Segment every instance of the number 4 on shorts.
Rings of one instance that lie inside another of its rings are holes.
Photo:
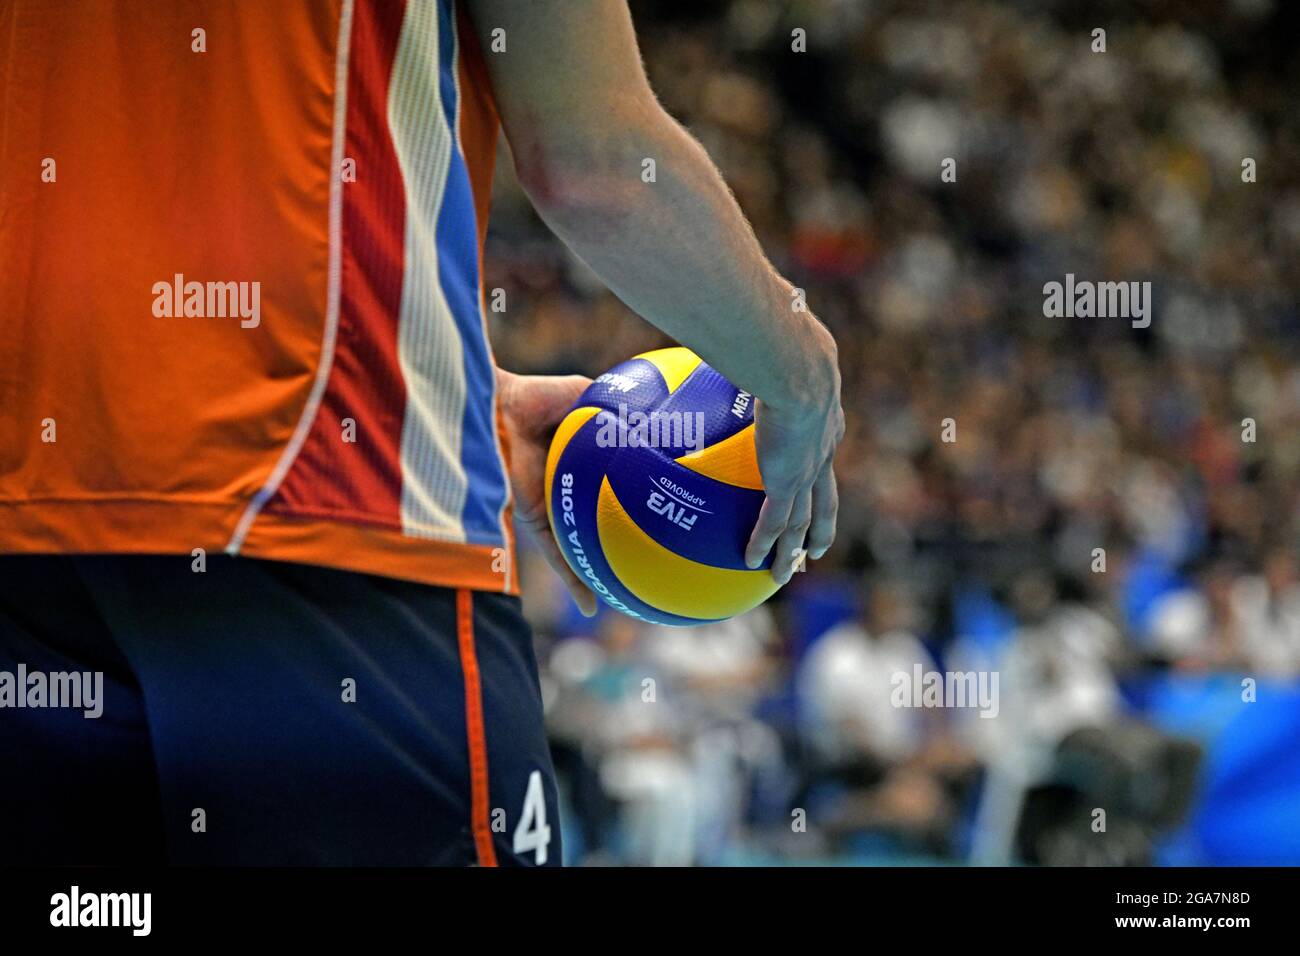
[[[517,854],[522,854],[532,850],[534,854],[534,863],[539,866],[544,865],[548,857],[547,850],[551,837],[551,831],[547,823],[546,806],[542,775],[540,771],[534,770],[530,775],[521,816],[513,835],[513,851]]]

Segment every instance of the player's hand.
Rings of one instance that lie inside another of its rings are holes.
[[[780,585],[788,582],[806,555],[820,559],[834,540],[839,499],[833,467],[834,452],[845,431],[840,395],[840,381],[834,340],[820,325],[813,347],[827,351],[820,366],[827,369],[822,381],[808,381],[808,391],[801,402],[779,407],[755,401],[755,438],[758,462],[767,495],[744,555],[749,567],[757,567],[775,544],[776,548],[771,573]]]
[[[516,518],[529,530],[549,563],[563,581],[584,615],[593,617],[597,608],[595,595],[573,572],[563,557],[550,529],[544,487],[545,465],[551,439],[555,429],[592,380],[582,376],[519,376],[497,368],[498,399],[510,448],[510,476]]]

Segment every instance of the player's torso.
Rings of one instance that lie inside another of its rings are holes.
[[[97,534],[203,546],[241,546],[309,558],[312,545],[276,543],[277,521],[326,522],[397,539],[482,547],[507,544],[505,487],[479,293],[480,250],[497,122],[475,47],[449,0],[288,0],[282,3],[5,0],[0,7],[0,405],[0,504],[28,508],[21,530],[0,546],[30,551],[44,528],[57,550],[105,544],[77,538],[86,517],[54,514],[62,501],[119,509]]]

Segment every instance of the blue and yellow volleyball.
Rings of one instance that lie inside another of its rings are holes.
[[[770,572],[771,555],[758,570],[744,564],[744,550],[765,496],[755,453],[753,396],[735,386],[687,348],[674,347],[644,353],[618,365],[596,379],[558,427],[548,454],[545,489],[551,526],[562,553],[576,574],[608,605],[635,618],[664,625],[688,626],[724,620],[763,603],[778,587]]]

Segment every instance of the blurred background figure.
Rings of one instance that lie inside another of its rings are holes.
[[[842,504],[837,546],[759,611],[715,628],[681,631],[645,627],[608,613],[588,623],[536,572],[528,586],[566,811],[566,850],[574,863],[976,862],[1230,864],[1300,864],[1300,361],[1300,62],[1294,57],[1300,7],[1271,0],[1109,3],[907,2],[709,0],[693,3],[631,2],[654,88],[715,157],[775,263],[799,285],[840,342],[848,431],[837,462]],[[504,289],[509,308],[491,314],[501,364],[521,371],[597,373],[639,351],[667,344],[598,285],[538,224],[501,163],[487,254],[487,287]],[[1100,281],[1151,281],[1155,303],[1148,329],[1121,319],[1044,318],[1042,285],[1069,274]],[[998,711],[893,707],[890,680],[918,663],[924,671],[998,674]],[[1092,52],[1092,30],[1106,29],[1106,53]],[[956,182],[940,180],[944,159],[955,159]],[[791,50],[793,30],[806,30],[806,52]]]
[[[900,684],[912,681],[915,673],[933,673],[938,663],[915,634],[915,609],[904,587],[887,581],[869,591],[865,618],[836,626],[807,652],[797,678],[804,721],[803,732],[809,743],[807,794],[817,807],[816,817],[840,846],[856,844],[894,850],[899,848],[951,853],[948,837],[957,812],[956,802],[972,761],[955,741],[943,711],[900,705]]]

